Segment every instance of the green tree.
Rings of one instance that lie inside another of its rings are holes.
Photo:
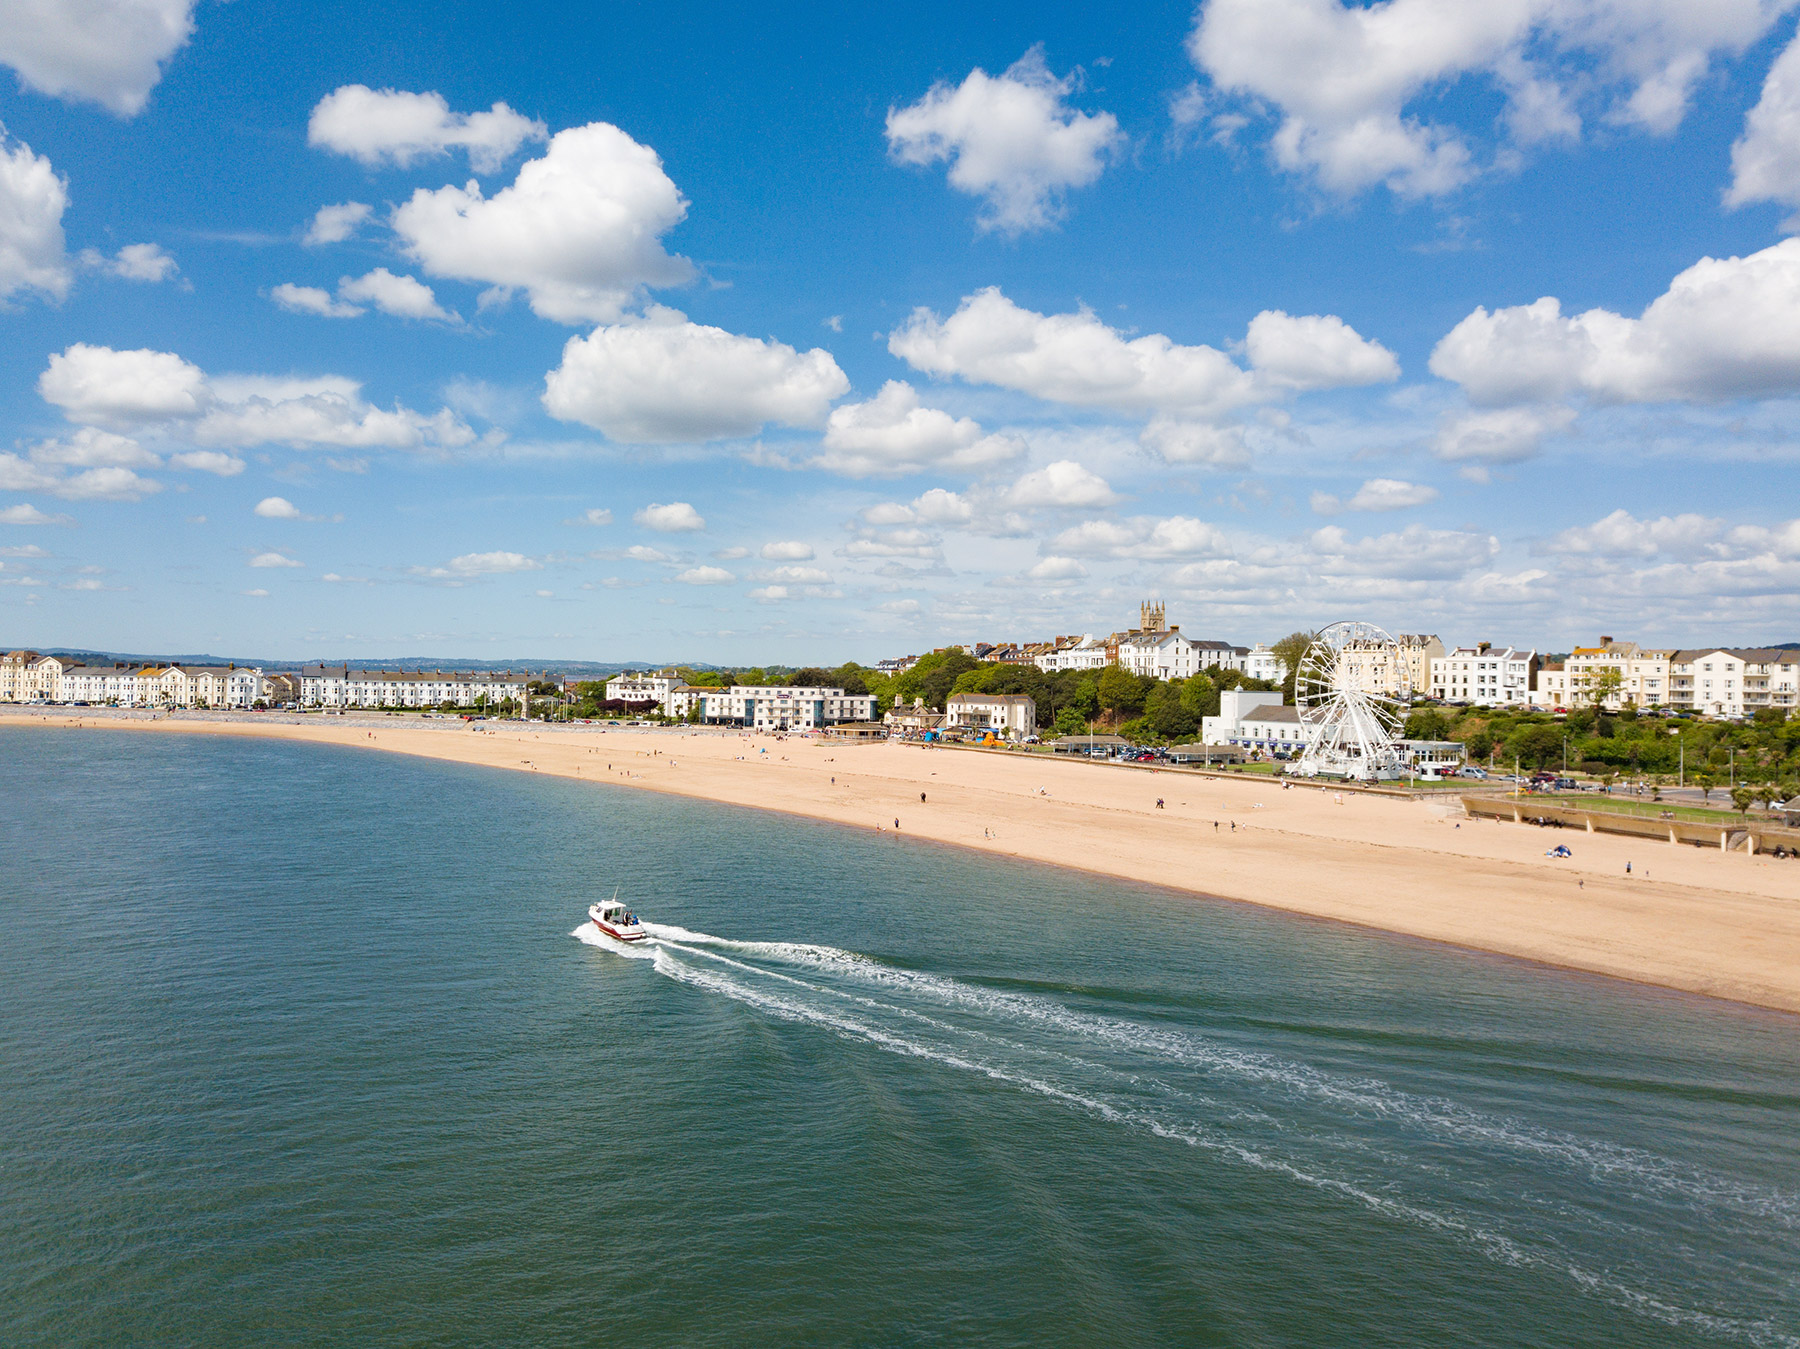
[[[1302,656],[1315,638],[1312,632],[1296,631],[1272,644],[1271,651],[1283,665],[1285,672],[1282,687],[1285,703],[1290,705],[1294,702],[1296,677]]]
[[[1111,665],[1101,672],[1097,691],[1101,705],[1108,711],[1118,715],[1131,716],[1141,711],[1145,703],[1146,691],[1141,680],[1118,665]]]
[[[1594,710],[1597,716],[1609,701],[1618,695],[1623,685],[1623,674],[1619,667],[1605,666],[1593,670],[1583,691],[1585,699]]]
[[[923,698],[928,706],[941,711],[959,676],[976,668],[978,662],[959,646],[926,655],[911,669],[898,676],[893,683],[894,698],[898,701],[909,703],[915,698]]]
[[[1756,793],[1754,789],[1748,786],[1740,785],[1730,790],[1730,797],[1733,807],[1739,811],[1741,816],[1747,816],[1748,809],[1755,803]]]
[[[830,686],[843,688],[847,694],[861,695],[875,693],[874,689],[868,685],[867,676],[878,672],[868,671],[853,662],[848,662],[833,671],[829,682]]]
[[[1433,708],[1424,708],[1412,712],[1406,719],[1403,732],[1405,739],[1447,741],[1451,732],[1451,720],[1440,710]]]
[[[1709,773],[1699,773],[1694,778],[1695,785],[1702,791],[1703,803],[1709,801],[1710,793],[1716,786],[1716,778]]]
[[[1198,730],[1198,720],[1183,703],[1180,687],[1173,682],[1159,682],[1150,691],[1145,702],[1145,717],[1151,728],[1159,737],[1172,741],[1182,740],[1190,737]]]
[[[1560,758],[1563,740],[1561,730],[1553,725],[1525,725],[1514,731],[1507,741],[1507,751],[1523,765],[1532,768],[1542,768],[1547,764]]]
[[[1196,725],[1205,717],[1219,715],[1220,707],[1219,689],[1206,673],[1197,673],[1182,683],[1180,697],[1182,705],[1194,718]]]
[[[1069,699],[1068,706],[1075,711],[1085,720],[1090,720],[1097,716],[1100,709],[1100,701],[1098,692],[1100,673],[1093,671],[1082,672]]]
[[[1079,735],[1087,733],[1090,721],[1072,707],[1066,707],[1057,716],[1053,728],[1058,735]]]

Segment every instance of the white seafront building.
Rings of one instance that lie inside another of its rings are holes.
[[[1202,719],[1201,743],[1206,745],[1235,746],[1248,749],[1296,751],[1304,745],[1304,730],[1295,707],[1283,705],[1282,692],[1235,689],[1220,694],[1220,714]]]
[[[1800,703],[1800,651],[1786,648],[1698,649],[1680,649],[1670,654],[1667,705],[1716,718],[1741,719],[1768,708],[1790,715]]]
[[[251,708],[263,697],[265,680],[260,668],[234,665],[208,666],[190,664],[90,665],[70,656],[42,656],[35,652],[16,650],[0,655],[0,701],[162,708]]]
[[[447,704],[457,707],[483,706],[496,709],[509,701],[521,717],[528,703],[529,677],[520,673],[420,671],[365,669],[344,665],[316,665],[303,667],[300,678],[300,705],[328,709],[365,708],[429,708]]]
[[[1016,738],[1032,735],[1036,730],[1036,701],[1028,695],[1014,694],[963,693],[952,695],[947,699],[944,726],[954,729],[985,730]]]
[[[605,698],[610,701],[641,702],[653,702],[665,713],[671,715],[685,715],[685,706],[679,714],[673,710],[673,699],[677,693],[690,688],[683,679],[671,671],[655,674],[624,671],[605,682]]]
[[[1461,647],[1431,661],[1430,695],[1433,699],[1485,706],[1527,706],[1532,703],[1542,662],[1536,651],[1528,651],[1481,642],[1472,647]]]
[[[687,717],[697,708],[699,722],[709,725],[736,726],[759,731],[794,731],[813,730],[845,722],[873,721],[877,702],[875,695],[847,693],[843,688],[735,685],[728,688],[683,687],[671,693],[667,707],[670,716]]]

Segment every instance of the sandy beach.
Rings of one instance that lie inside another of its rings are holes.
[[[1443,804],[1296,786],[1273,781],[888,743],[852,745],[709,730],[636,730],[365,717],[132,718],[92,712],[8,709],[0,727],[273,737],[420,756],[783,811],[910,839],[924,839],[1305,914],[1514,957],[1800,1013],[1800,862],[1470,819]],[[1568,842],[1573,859],[1548,860],[1545,849]]]

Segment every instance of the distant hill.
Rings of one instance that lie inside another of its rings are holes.
[[[41,649],[44,653],[70,657],[93,665],[168,663],[181,664],[254,666],[271,672],[297,670],[303,665],[324,664],[366,668],[483,671],[527,671],[574,678],[607,676],[626,670],[653,670],[676,664],[704,670],[723,668],[703,662],[649,662],[641,660],[601,662],[530,658],[500,660],[459,657],[428,656],[288,659],[206,653],[140,653],[49,647]]]

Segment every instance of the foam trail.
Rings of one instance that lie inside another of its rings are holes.
[[[1504,1235],[1450,1213],[1435,1212],[1339,1178],[1319,1174],[1191,1122],[1172,1123],[1142,1110],[1121,1105],[970,1054],[934,1046],[869,1023],[856,1016],[812,1006],[786,995],[753,988],[728,975],[687,965],[666,948],[655,952],[655,969],[675,980],[718,993],[788,1021],[819,1026],[901,1056],[923,1059],[980,1075],[1056,1101],[1112,1123],[1143,1129],[1157,1136],[1229,1157],[1240,1163],[1355,1202],[1386,1217],[1450,1235],[1504,1264],[1552,1269],[1613,1304],[1662,1323],[1783,1349],[1800,1349],[1800,1339],[1765,1321],[1743,1321],[1681,1306],[1588,1269],[1558,1254],[1539,1255]],[[771,974],[732,960],[730,964],[750,974]],[[805,989],[814,987],[788,977],[788,981]]]
[[[819,967],[867,982],[914,991],[944,1003],[963,1006],[983,1014],[1019,1017],[1125,1050],[1268,1085],[1291,1095],[1313,1097],[1349,1113],[1366,1113],[1470,1143],[1523,1154],[1585,1173],[1596,1185],[1617,1182],[1633,1189],[1648,1188],[1689,1203],[1726,1208],[1748,1216],[1776,1221],[1791,1229],[1800,1228],[1800,1193],[1733,1181],[1643,1150],[1541,1129],[1513,1119],[1486,1115],[1444,1099],[1400,1091],[1381,1081],[1334,1076],[1292,1061],[1228,1048],[1191,1032],[1165,1030],[1077,1011],[1044,997],[987,989],[952,978],[888,965],[835,948],[787,943],[734,942],[692,933],[697,941]]]
[[[1356,1136],[1373,1121],[1476,1148],[1507,1168],[1557,1165],[1632,1203],[1649,1193],[1679,1202],[1697,1221],[1714,1224],[1730,1212],[1794,1227],[1800,1201],[1782,1190],[1736,1182],[1638,1149],[1590,1140],[1471,1110],[1447,1099],[1408,1093],[1376,1079],[1337,1075],[1273,1055],[1238,1050],[1201,1034],[1077,1010],[1048,997],[996,990],[823,945],[733,940],[665,924],[645,924],[654,941],[628,949],[592,930],[581,939],[635,958],[651,958],[659,972],[790,1021],[811,1024],[894,1053],[972,1072],[1126,1127],[1138,1128],[1344,1198],[1395,1220],[1444,1233],[1501,1263],[1555,1270],[1593,1294],[1647,1318],[1721,1337],[1800,1349],[1800,1340],[1774,1324],[1683,1306],[1629,1280],[1630,1261],[1607,1244],[1612,1238],[1664,1240],[1598,1210],[1561,1214],[1584,1227],[1525,1246],[1505,1233],[1508,1205],[1531,1201],[1514,1174],[1458,1170],[1463,1196],[1441,1212],[1396,1196],[1394,1167],[1430,1176],[1432,1164],[1394,1141]],[[1161,1081],[1159,1069],[1198,1073],[1201,1080],[1324,1107],[1330,1113],[1314,1120],[1240,1101],[1224,1105],[1188,1085]],[[1123,1053],[1147,1066],[1141,1073],[1056,1047],[1058,1039]],[[1305,1155],[1322,1150],[1312,1161],[1362,1161],[1346,1174],[1321,1174]],[[1593,1249],[1603,1272],[1585,1266],[1564,1236]],[[957,1022],[902,1004],[918,997],[938,1005]],[[1262,1143],[1232,1136],[1243,1126],[1276,1134]],[[1051,1039],[1031,1044],[995,1031],[1007,1027]],[[1199,1109],[1212,1124],[1164,1116],[1165,1109],[1183,1115]],[[1468,1200],[1493,1217],[1460,1211]],[[767,980],[790,991],[751,987]],[[691,958],[731,971],[697,968]],[[868,992],[831,986],[838,979]]]
[[[987,989],[952,978],[886,964],[862,954],[816,944],[736,940],[665,925],[645,924],[653,936],[687,945],[713,947],[821,969],[869,983],[903,989],[985,1014],[1018,1017],[1131,1052],[1267,1085],[1290,1095],[1315,1098],[1346,1112],[1379,1116],[1403,1126],[1441,1134],[1457,1142],[1526,1155],[1586,1175],[1595,1185],[1619,1184],[1635,1191],[1646,1188],[1689,1204],[1721,1208],[1800,1230],[1800,1194],[1767,1186],[1741,1183],[1638,1149],[1538,1128],[1517,1120],[1483,1114],[1444,1099],[1403,1092],[1377,1080],[1341,1077],[1273,1056],[1232,1049],[1190,1032],[1165,1030],[1077,1011],[1045,997]]]

